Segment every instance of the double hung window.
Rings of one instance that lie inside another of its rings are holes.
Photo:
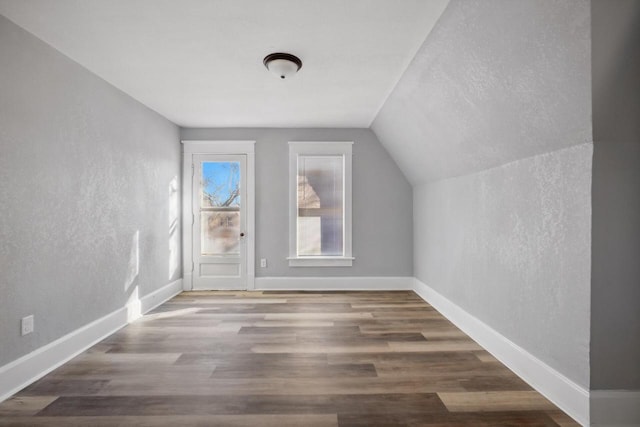
[[[351,266],[353,261],[351,239],[351,190],[352,142],[289,142],[290,160],[289,170],[290,202],[290,248],[289,265],[298,267],[325,266]]]

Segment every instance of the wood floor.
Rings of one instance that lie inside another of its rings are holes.
[[[199,292],[183,293],[0,404],[0,426],[441,426],[576,426],[574,422],[475,343],[412,292],[342,292],[308,293],[270,292]]]

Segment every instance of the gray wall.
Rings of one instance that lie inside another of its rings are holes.
[[[421,185],[414,188],[415,276],[419,279],[547,364],[582,386],[589,386],[590,219],[591,162],[592,144],[584,144],[511,163],[475,174]]]
[[[412,276],[412,190],[405,177],[372,132],[367,129],[181,129],[182,140],[256,140],[256,277],[313,276]],[[353,141],[353,253],[355,260],[352,267],[328,268],[290,268],[286,259],[289,253],[288,242],[288,141]],[[259,258],[268,258],[268,268],[260,268]]]
[[[414,264],[416,277],[581,386],[589,386],[590,235],[591,227],[590,187],[592,150],[591,93],[590,1],[578,0],[542,1],[536,0],[452,0],[374,121],[372,128],[414,185]]]
[[[582,0],[452,0],[429,35],[373,122],[372,129],[413,184],[469,174],[512,161],[591,141],[590,19],[589,2]]]
[[[592,2],[592,25],[593,43],[592,47],[594,151],[593,174],[593,216],[591,348],[591,389],[640,389],[640,2],[636,0],[601,0]]]
[[[180,176],[180,149],[178,128],[4,18],[0,16],[0,173],[0,361],[1,366],[123,306],[137,287],[140,297],[182,276],[179,269],[169,273],[169,186],[171,180]],[[35,314],[35,333],[20,337],[20,317]],[[139,275],[133,274],[136,255],[132,244],[137,231],[139,235]],[[181,231],[177,229],[173,233],[174,239]],[[179,259],[179,251],[171,255]]]

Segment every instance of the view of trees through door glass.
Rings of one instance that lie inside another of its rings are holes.
[[[344,252],[343,247],[344,191],[344,161],[343,156],[313,156],[299,155],[298,159],[297,222],[297,256],[342,256]]]
[[[201,255],[234,255],[239,253],[240,229],[240,164],[236,162],[202,162],[200,215],[201,219]]]

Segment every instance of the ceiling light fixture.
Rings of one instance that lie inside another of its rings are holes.
[[[264,65],[268,70],[282,79],[291,78],[302,66],[302,61],[294,55],[286,53],[273,53],[266,56],[263,60]]]

